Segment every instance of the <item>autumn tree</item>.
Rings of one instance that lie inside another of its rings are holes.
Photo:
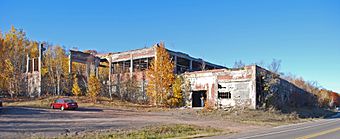
[[[149,99],[149,101],[155,105],[162,105],[166,103],[166,99],[168,94],[169,94],[171,87],[172,84],[174,80],[174,75],[173,71],[174,69],[174,65],[170,58],[170,56],[165,48],[163,43],[159,43],[161,44],[157,44],[157,46],[153,48],[156,49],[156,54],[155,58],[151,63],[151,67],[147,70],[146,75],[148,81],[147,88],[147,95]]]
[[[182,90],[183,80],[181,76],[176,76],[176,78],[172,86],[172,93],[169,97],[168,102],[170,106],[175,106],[177,107],[183,104],[183,99]]]
[[[76,75],[74,77],[72,91],[73,95],[78,96],[79,96],[81,92],[80,88],[78,84],[78,79]]]
[[[281,60],[273,59],[271,63],[267,66],[268,70],[277,74],[281,74],[278,72],[280,72],[281,64]]]
[[[0,73],[0,80],[1,86],[0,86],[2,91],[7,92],[13,97],[13,96],[25,91],[25,82],[22,82],[25,80],[25,76],[26,66],[25,66],[27,54],[27,49],[30,44],[30,41],[26,38],[26,34],[23,30],[19,30],[15,28],[12,26],[9,32],[5,33],[5,35],[0,35],[1,39],[0,52],[0,66],[1,64]]]
[[[44,54],[43,64],[42,69],[42,73],[45,89],[45,91],[49,92],[53,92],[53,94],[57,95],[61,95],[62,92],[71,92],[71,88],[70,83],[71,82],[68,71],[68,57],[66,53],[65,49],[59,46],[49,46]]]
[[[94,103],[96,100],[96,98],[99,93],[101,89],[101,85],[99,79],[93,74],[91,74],[89,79],[88,82],[88,94],[87,94],[92,100]]]
[[[240,60],[236,61],[235,60],[233,68],[243,68],[245,65],[245,63],[244,63]]]
[[[86,90],[87,88],[87,80],[88,82],[86,75],[87,71],[86,70],[86,65],[81,63],[73,62],[72,63],[72,73],[76,74],[78,79],[78,86],[79,86],[81,90]]]
[[[72,90],[69,90],[69,78],[68,67],[69,69],[68,63],[68,59],[67,55],[65,51],[62,47],[58,46],[56,46],[55,49],[55,56],[56,54],[55,62],[55,66],[57,82],[57,94],[60,95],[61,90],[68,92]]]

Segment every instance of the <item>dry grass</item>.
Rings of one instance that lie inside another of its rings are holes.
[[[287,124],[297,123],[309,120],[311,119],[302,119],[295,113],[288,114],[284,114],[278,111],[274,110],[265,110],[267,111],[262,110],[258,110],[244,109],[245,110],[237,109],[231,109],[227,111],[222,110],[218,110],[208,111],[204,110],[200,111],[196,111],[199,116],[214,118],[219,118],[223,120],[233,121],[234,122],[250,124],[257,125],[262,125],[277,126]]]
[[[73,96],[71,97],[67,97],[73,99],[78,103],[79,107],[94,107],[109,108],[113,108],[130,109],[144,111],[162,111],[170,109],[169,108],[150,106],[152,105],[137,104],[117,99],[110,100],[109,98],[103,97],[98,97],[94,103],[90,98],[89,98],[85,96],[81,96],[77,97]],[[47,97],[33,100],[27,99],[25,99],[7,100],[4,105],[7,106],[21,106],[26,107],[45,108],[49,108],[51,103],[56,99],[65,97],[66,96],[55,96],[53,97]]]
[[[140,129],[128,130],[113,131],[101,132],[97,132],[87,133],[80,135],[65,136],[53,137],[56,139],[109,139],[107,138],[114,139],[151,139],[174,138],[191,138],[204,137],[223,134],[227,133],[222,131],[211,127],[202,127],[194,125],[180,124],[166,124],[168,125],[148,126]],[[32,137],[35,138],[43,139],[47,137]],[[227,132],[230,133],[232,132]]]

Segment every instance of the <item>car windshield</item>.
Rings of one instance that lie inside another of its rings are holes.
[[[74,103],[75,101],[71,99],[64,99],[64,102],[67,103]]]

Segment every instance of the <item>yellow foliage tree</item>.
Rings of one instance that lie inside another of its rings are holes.
[[[26,37],[26,33],[22,30],[15,29],[13,25],[10,30],[6,33],[4,35],[0,34],[1,39],[0,40],[0,88],[1,92],[8,92],[11,96],[12,97],[16,95],[21,92],[25,91],[25,85],[27,85],[23,81],[25,78],[25,67],[26,61],[25,61],[27,54],[27,46],[29,46],[29,41]]]
[[[96,99],[96,98],[99,93],[101,89],[101,85],[99,79],[94,76],[96,75],[91,74],[89,79],[88,82],[88,93],[87,95],[91,98],[94,103]]]
[[[182,103],[183,98],[182,94],[182,90],[183,78],[182,80],[181,76],[177,76],[175,80],[173,86],[172,84],[172,89],[173,91],[171,96],[170,97],[169,101],[170,101],[169,105],[172,106],[180,106]]]
[[[42,79],[44,82],[44,91],[53,93],[53,95],[61,95],[66,92],[71,92],[72,86],[71,84],[70,84],[72,80],[68,72],[68,57],[65,50],[60,46],[49,46],[46,51],[43,55],[42,67],[41,72],[42,70]]]
[[[174,69],[174,65],[170,58],[170,56],[165,48],[163,43],[161,43],[154,47],[156,50],[156,54],[155,58],[151,63],[151,67],[147,70],[146,74],[148,82],[147,87],[147,95],[149,99],[149,101],[155,105],[161,105],[165,103],[166,103],[166,99],[169,93],[174,80],[174,75],[173,71]]]
[[[80,88],[78,84],[78,79],[76,75],[75,74],[74,78],[72,90],[73,95],[78,96],[79,96],[81,92]]]

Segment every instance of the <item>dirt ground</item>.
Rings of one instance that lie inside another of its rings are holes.
[[[194,114],[197,109],[177,109],[169,111],[151,112],[140,111],[124,109],[100,108],[94,107],[84,107],[74,111],[69,110],[63,111],[52,109],[31,108],[25,107],[4,107],[0,113],[0,138],[21,138],[42,136],[49,137],[53,137],[61,135],[74,135],[83,134],[89,132],[104,132],[112,130],[116,130],[137,129],[146,126],[162,124],[170,124],[174,123],[191,124],[202,126],[209,126],[227,131],[238,132],[247,132],[260,129],[269,128],[265,126],[259,126],[243,124],[233,122],[224,120],[200,117]]]

